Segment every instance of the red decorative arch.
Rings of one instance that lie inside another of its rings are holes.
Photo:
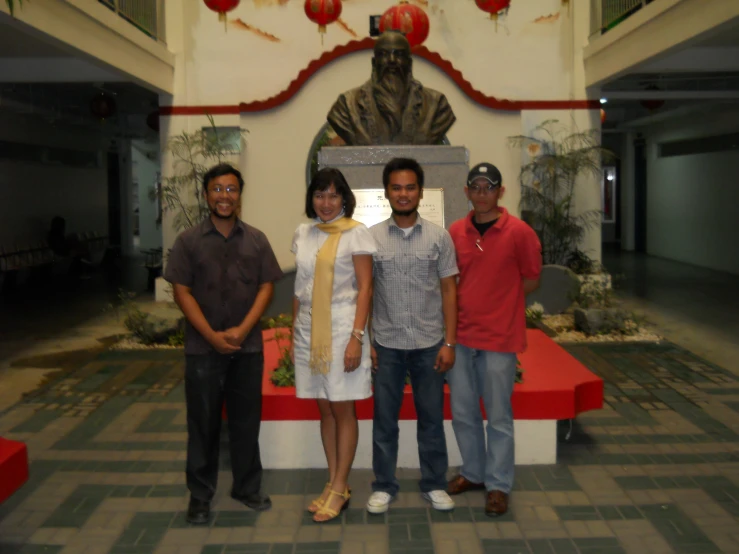
[[[160,115],[214,115],[248,113],[265,111],[278,107],[287,102],[297,93],[312,76],[325,66],[346,55],[374,48],[375,40],[369,37],[359,40],[355,40],[323,53],[320,57],[310,62],[288,86],[285,90],[267,99],[234,105],[188,106],[160,106]],[[599,100],[502,100],[485,94],[473,87],[453,65],[438,54],[421,45],[413,49],[414,55],[424,59],[443,71],[471,100],[482,106],[492,109],[509,111],[532,110],[545,110],[600,109]]]

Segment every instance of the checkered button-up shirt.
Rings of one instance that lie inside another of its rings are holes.
[[[458,274],[454,245],[448,231],[418,216],[416,223],[408,236],[397,226],[392,218],[373,226],[370,231],[376,242],[378,250],[373,256],[374,275],[373,328],[374,340],[384,347],[405,350],[428,348],[440,342],[444,336],[444,326],[440,279]]]

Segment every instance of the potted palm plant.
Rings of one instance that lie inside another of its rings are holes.
[[[598,130],[570,132],[556,120],[548,120],[535,128],[531,135],[521,135],[509,137],[510,146],[522,149],[527,159],[520,172],[522,218],[536,231],[541,243],[544,266],[556,266],[567,268],[579,277],[579,281],[610,279],[600,266],[580,249],[585,234],[601,223],[602,212],[597,209],[575,211],[575,184],[585,176],[600,176],[602,164],[614,159],[614,153],[600,145]],[[543,303],[546,309],[547,303],[532,296],[529,301]],[[575,291],[564,289],[563,294],[572,295]],[[566,298],[559,305],[570,304]],[[577,284],[578,279],[573,277],[573,281]]]
[[[8,8],[8,10],[11,16],[14,16],[15,2],[15,0],[6,0],[6,4]],[[17,4],[22,7],[23,0],[17,0]]]

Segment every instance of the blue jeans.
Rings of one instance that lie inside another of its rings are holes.
[[[510,494],[514,476],[514,425],[511,399],[515,378],[517,357],[515,353],[503,353],[473,349],[457,344],[455,365],[447,374],[451,394],[452,424],[462,458],[461,475],[475,483],[484,483],[487,491],[498,490]],[[482,396],[487,419],[487,452],[479,400]]]
[[[378,368],[375,374],[373,432],[373,466],[375,480],[372,484],[372,490],[386,492],[394,496],[399,492],[399,483],[395,475],[397,466],[399,431],[399,415],[403,398],[406,373],[410,372],[414,403],[417,415],[417,441],[421,472],[420,490],[425,493],[434,490],[446,490],[446,474],[448,467],[448,460],[443,421],[444,374],[433,370],[442,342],[432,347],[412,350],[391,349],[375,344],[378,360]]]

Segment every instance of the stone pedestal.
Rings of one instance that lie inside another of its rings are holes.
[[[465,216],[468,212],[468,203],[463,191],[469,169],[469,154],[465,147],[440,145],[441,146],[363,146],[323,147],[318,154],[319,169],[326,167],[334,167],[343,173],[352,189],[382,189],[382,172],[386,163],[395,157],[406,157],[415,159],[423,167],[425,178],[424,189],[444,189],[444,222],[446,229],[456,220]]]

